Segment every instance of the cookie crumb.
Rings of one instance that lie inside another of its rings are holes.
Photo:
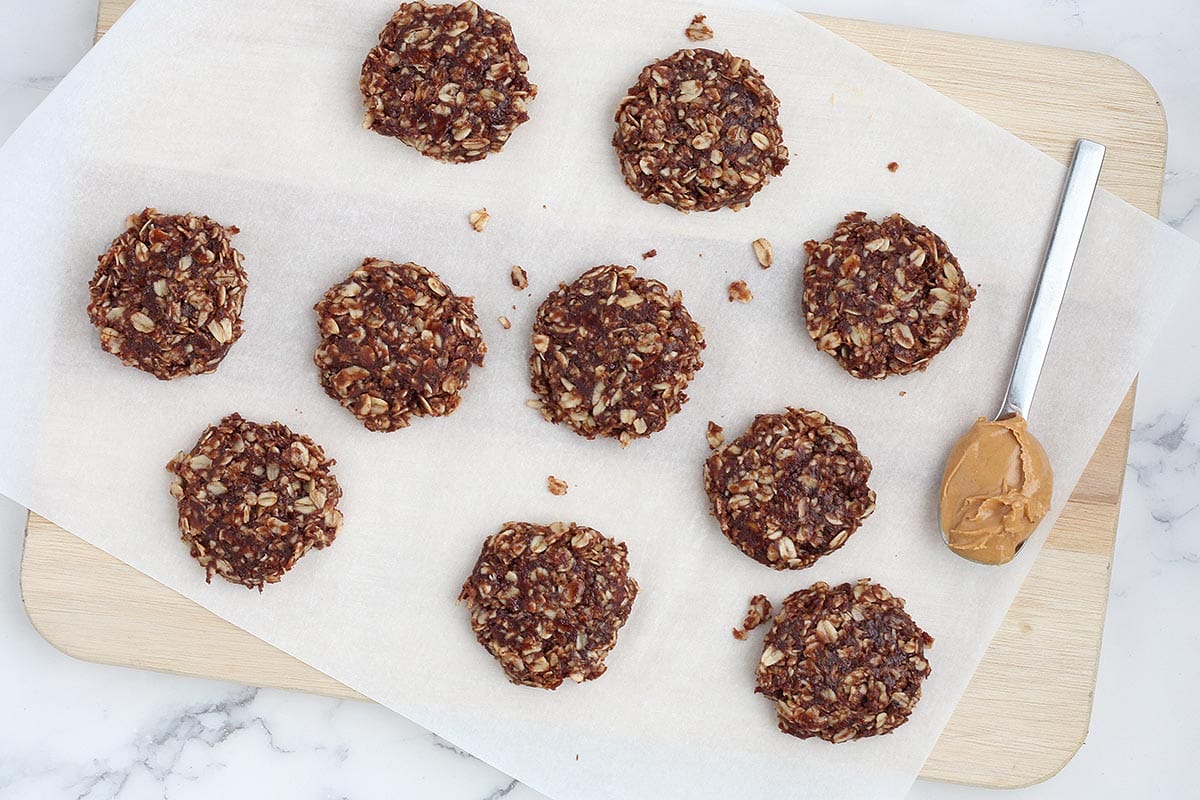
[[[899,396],[901,397],[905,397],[907,394],[907,392],[902,390],[902,391],[899,392]]]
[[[551,475],[547,477],[547,487],[549,492],[556,496],[562,496],[568,493],[569,487],[568,483]]]
[[[738,280],[731,283],[728,288],[728,297],[730,302],[734,302],[749,303],[753,298],[752,293],[745,282],[746,281]]]
[[[887,164],[887,168],[889,172],[893,173],[897,172],[900,166],[898,162],[893,161]]]
[[[769,269],[773,264],[773,249],[770,241],[765,238],[757,238],[752,244],[756,259],[763,269]]]
[[[507,317],[502,315],[498,317],[498,321],[503,329],[508,330],[511,328],[511,322]]]
[[[711,27],[705,23],[706,15],[698,13],[694,15],[690,23],[685,30],[685,35],[689,40],[694,42],[711,40],[714,36],[714,32]]]
[[[748,633],[758,627],[772,615],[773,607],[769,599],[765,595],[759,594],[752,597],[741,628],[733,628],[732,635],[739,640],[745,640]]]
[[[511,282],[514,287],[519,290],[525,290],[528,286],[528,279],[527,272],[520,266],[514,264],[511,269],[510,276]]]
[[[641,254],[642,259],[645,260],[656,257],[658,254],[656,249],[651,249]]]
[[[712,421],[708,421],[706,436],[710,448],[715,449],[721,446],[724,442],[723,427]]]
[[[469,213],[469,222],[472,228],[477,232],[483,232],[490,219],[490,215],[486,208],[481,208]]]

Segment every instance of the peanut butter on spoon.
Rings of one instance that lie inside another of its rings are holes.
[[[983,563],[1002,564],[1011,560],[1048,512],[1052,495],[1053,477],[1049,459],[1043,447],[1029,432],[1024,417],[1017,415],[998,420],[979,419],[955,445],[946,464],[941,491],[941,527],[949,547],[963,557]]]
[[[1057,219],[1028,315],[1004,402],[995,420],[979,418],[950,451],[943,475],[940,498],[940,525],[944,541],[955,554],[980,563],[998,565],[1010,562],[1050,510],[1053,487],[1053,473],[1049,456],[1028,428],[1026,420],[1084,228],[1103,161],[1105,147],[1087,140],[1078,140],[1061,199]]]

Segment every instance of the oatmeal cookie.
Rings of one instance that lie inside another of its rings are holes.
[[[578,683],[599,677],[606,671],[605,658],[616,644],[618,632],[627,619],[638,590],[637,582],[630,577],[626,546],[590,528],[558,522],[547,526],[512,521],[485,541],[474,570],[463,586],[459,599],[466,602],[477,639],[497,659],[512,683],[554,690],[568,677]]]
[[[871,461],[858,450],[855,435],[817,411],[788,408],[785,413],[757,415],[747,432],[713,451],[704,465],[704,480],[713,513],[727,538],[750,557],[777,570],[806,568],[822,556],[840,548],[875,509],[875,493],[866,485],[871,473]]]
[[[89,318],[98,329],[102,348],[118,357],[127,365],[137,367],[162,380],[214,371],[243,332],[241,313],[248,280],[240,254],[229,241],[239,228],[222,225],[205,216],[160,214],[156,209],[148,208],[127,218],[128,227],[99,258],[99,264],[90,283]]]
[[[343,492],[330,470],[335,462],[307,436],[296,434],[279,422],[260,424],[245,420],[235,412],[208,428],[190,452],[180,452],[166,467],[174,476],[169,490],[178,503],[178,518],[183,540],[190,545],[192,555],[205,568],[209,583],[214,575],[258,590],[279,580],[309,549],[329,546],[341,530],[343,518],[336,505]]]
[[[749,205],[752,197],[788,164],[788,152],[778,118],[779,101],[759,72],[745,59],[703,48],[685,49],[645,67],[618,107],[613,141],[627,185],[650,203],[664,203],[682,211],[712,211],[727,207],[737,210]]]
[[[563,284],[539,306],[533,329],[530,365],[531,385],[538,399],[529,402],[550,422],[563,422],[588,439],[603,436],[618,439],[622,445],[664,429],[670,416],[678,412],[687,398],[685,389],[702,365],[701,352],[705,346],[702,329],[691,319],[679,292],[671,293],[662,282],[637,276],[634,266],[610,266],[593,267],[570,285]]]
[[[934,641],[904,610],[904,601],[866,578],[853,585],[846,583],[833,587],[821,581],[786,598],[765,638],[764,649],[757,670],[757,692],[775,701],[780,730],[801,738],[818,737],[834,743],[889,733],[908,720],[921,695],[921,685],[931,672],[925,651]]]
[[[806,242],[803,301],[808,330],[818,349],[831,354],[851,375],[861,378],[883,378],[925,369],[931,359],[962,334],[967,324],[969,307],[976,294],[945,242],[925,226],[918,226],[896,213],[879,222],[871,221],[862,211],[847,215],[829,240]]]
[[[420,265],[368,258],[347,279],[329,289],[315,307],[322,339],[314,358],[324,391],[363,422],[370,431],[389,431],[409,426],[412,416],[442,416],[452,413],[461,402],[461,392],[468,384],[471,365],[482,366],[486,351],[471,297],[457,297],[434,273]]]
[[[398,138],[422,154],[441,161],[463,163],[481,160],[493,152],[499,152],[517,127],[528,120],[526,105],[536,97],[537,88],[525,77],[530,65],[517,46],[508,19],[468,1],[457,5],[408,2],[400,6],[380,34],[379,43],[369,52],[361,70],[360,86],[366,109],[363,126],[380,134]]]

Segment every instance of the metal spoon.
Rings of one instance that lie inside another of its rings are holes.
[[[1053,231],[1045,256],[1044,265],[1033,295],[1019,347],[1004,399],[994,421],[1018,415],[1027,418],[1089,213],[1105,155],[1105,146],[1081,138],[1076,145],[1061,198]],[[949,544],[947,532],[941,529],[943,540]]]
[[[1079,139],[1076,145],[1061,198],[1053,233],[1046,252],[1044,264],[1029,309],[1024,330],[1004,400],[995,420],[1016,414],[1027,418],[1074,262],[1097,185],[1105,154],[1105,146],[1086,139]]]

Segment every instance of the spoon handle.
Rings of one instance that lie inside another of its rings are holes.
[[[1034,292],[1017,355],[1004,400],[997,419],[1016,414],[1027,417],[1082,236],[1105,155],[1105,146],[1081,138],[1077,143],[1062,194],[1052,235],[1046,251],[1043,268]]]

